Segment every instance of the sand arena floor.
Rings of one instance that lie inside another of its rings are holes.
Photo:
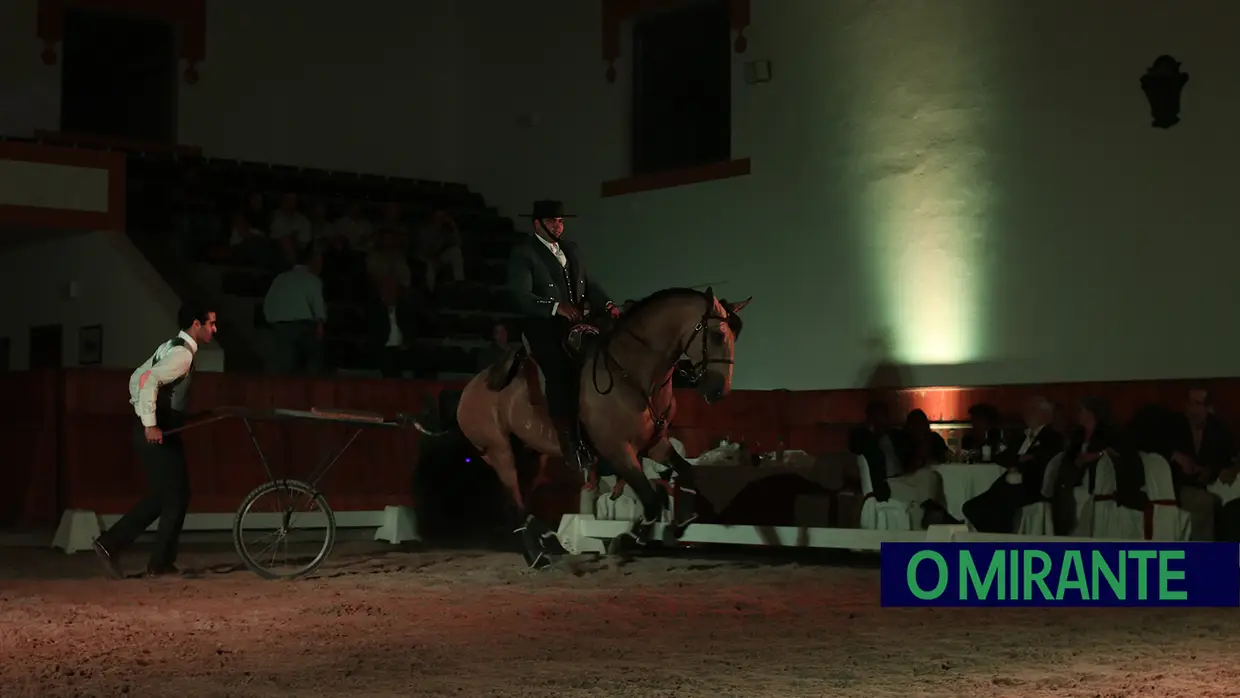
[[[612,696],[671,697],[911,696],[1206,697],[1240,695],[1240,614],[1232,611],[989,611],[883,610],[878,603],[878,572],[871,567],[711,558],[644,558],[625,565],[590,563],[533,574],[522,569],[515,553],[397,551],[372,544],[343,543],[316,579],[271,583],[231,567],[235,556],[225,548],[188,548],[181,562],[205,571],[199,579],[100,580],[93,556],[28,549],[0,549],[0,695],[4,698],[274,696]]]

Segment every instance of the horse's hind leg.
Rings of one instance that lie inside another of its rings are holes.
[[[486,449],[482,457],[493,468],[502,484],[509,494],[510,503],[513,508],[513,520],[520,522],[517,530],[522,554],[527,564],[534,568],[543,567],[551,561],[546,558],[542,537],[548,533],[543,525],[527,512],[521,491],[515,453],[508,442],[500,442]]]

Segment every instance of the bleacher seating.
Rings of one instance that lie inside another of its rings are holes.
[[[398,202],[406,214],[405,225],[414,230],[418,218],[438,208],[451,214],[462,233],[467,283],[436,294],[429,303],[437,312],[433,322],[418,323],[412,345],[419,376],[457,376],[475,371],[495,321],[512,317],[504,289],[505,259],[516,236],[511,219],[500,217],[480,196],[461,184],[201,157],[171,150],[164,152],[127,150],[127,222],[128,228],[165,239],[170,247],[179,216],[192,215],[209,222],[219,235],[209,244],[196,246],[188,252],[199,284],[223,297],[215,299],[241,317],[229,317],[232,327],[260,342],[266,324],[260,306],[274,274],[230,261],[226,252],[229,219],[251,193],[262,194],[270,212],[283,194],[298,193],[304,213],[314,201],[325,204],[331,221],[352,204],[359,204],[367,218],[377,222],[384,204]],[[364,339],[365,285],[326,286],[330,317],[326,338],[329,367],[339,370],[362,373],[374,369]],[[203,203],[188,208],[178,202],[176,192],[190,169],[196,171],[208,195]],[[96,148],[97,144],[78,146]]]

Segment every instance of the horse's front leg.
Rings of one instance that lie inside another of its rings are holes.
[[[634,490],[643,506],[643,516],[628,535],[642,545],[649,540],[654,524],[658,522],[663,512],[662,500],[652,484],[645,475],[640,458],[631,444],[623,443],[604,456],[615,471],[616,476]]]
[[[700,513],[697,505],[698,493],[694,475],[694,466],[676,451],[668,438],[664,437],[650,451],[650,457],[657,462],[664,464],[672,470],[674,475],[674,484],[669,495],[676,498],[673,504],[675,515],[674,535],[679,538],[689,524],[699,518]]]

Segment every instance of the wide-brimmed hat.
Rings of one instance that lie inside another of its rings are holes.
[[[568,214],[564,213],[564,207],[562,202],[554,200],[538,200],[533,203],[532,213],[528,214],[522,214],[522,217],[537,219],[570,218],[575,217],[575,214]]]

